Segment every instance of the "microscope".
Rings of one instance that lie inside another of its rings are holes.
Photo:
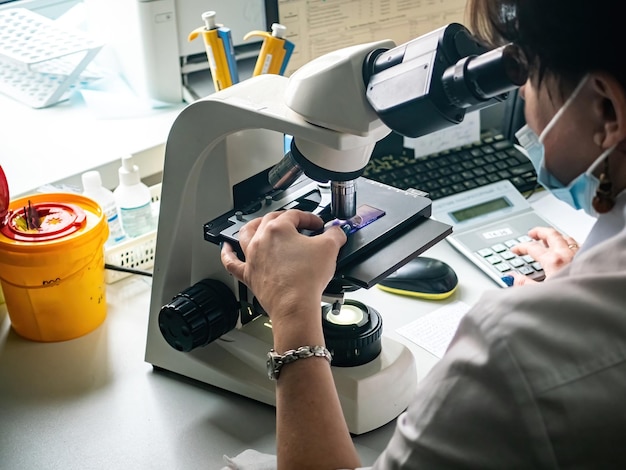
[[[431,202],[420,189],[404,191],[360,177],[377,142],[393,131],[413,138],[462,122],[465,113],[505,100],[508,92],[526,81],[526,66],[518,49],[510,44],[488,51],[461,25],[453,23],[402,45],[384,41],[348,47],[311,61],[288,78],[277,75],[258,75],[188,105],[175,120],[166,143],[159,222],[145,359],[157,369],[170,371],[275,406],[275,383],[267,378],[266,360],[273,343],[271,323],[251,290],[225,272],[220,260],[220,244],[225,241],[238,248],[238,232],[245,223],[270,212],[295,208],[316,213],[327,223],[347,226],[351,234],[339,254],[336,273],[319,302],[327,347],[333,355],[332,371],[346,421],[352,434],[362,434],[392,421],[407,407],[418,381],[413,355],[406,346],[384,335],[382,317],[374,308],[344,297],[344,293],[372,286],[450,234],[453,228],[431,218]]]

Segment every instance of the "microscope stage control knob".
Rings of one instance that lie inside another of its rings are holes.
[[[232,291],[222,282],[210,279],[204,279],[176,295],[171,302],[161,308],[158,319],[159,327],[164,338],[175,350],[189,352],[195,348],[206,345],[234,328],[237,322],[239,314],[238,303]]]

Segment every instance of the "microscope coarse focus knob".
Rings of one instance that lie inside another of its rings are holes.
[[[346,299],[338,315],[333,311],[331,305],[325,305],[322,310],[323,320],[323,329],[326,345],[333,357],[332,366],[346,367],[362,365],[373,360],[380,354],[382,347],[382,318],[377,311],[360,302],[350,299]]]
[[[161,308],[158,319],[159,327],[164,338],[175,350],[189,352],[195,348],[206,345],[234,328],[238,319],[238,303],[232,291],[222,282],[210,279],[204,279],[176,295],[171,302]]]

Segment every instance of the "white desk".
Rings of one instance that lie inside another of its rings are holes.
[[[4,470],[44,469],[112,469],[121,468],[180,469],[219,469],[223,465],[222,454],[233,456],[248,448],[273,454],[275,447],[274,408],[215,388],[189,381],[173,374],[153,371],[152,366],[143,361],[149,305],[150,278],[133,276],[107,287],[108,317],[103,325],[93,332],[79,339],[58,343],[37,343],[22,339],[11,330],[5,306],[0,306],[0,465]],[[456,270],[461,284],[456,293],[445,301],[422,301],[388,294],[375,288],[356,292],[353,296],[377,309],[384,316],[384,333],[406,343],[415,354],[420,380],[435,363],[436,358],[396,333],[397,328],[448,303],[460,300],[472,305],[486,289],[498,289],[495,284],[443,241],[423,254],[444,260]],[[583,241],[590,221],[549,198],[539,197],[536,203],[543,215],[560,214],[560,226]],[[394,422],[354,439],[364,464],[371,464],[385,446],[394,429]]]

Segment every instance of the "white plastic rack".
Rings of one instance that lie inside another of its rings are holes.
[[[69,31],[59,26],[52,20],[24,8],[0,10],[0,92],[34,108],[44,108],[58,103],[68,98],[71,90],[79,79],[89,81],[98,78],[96,74],[81,74],[103,46],[79,31]]]

